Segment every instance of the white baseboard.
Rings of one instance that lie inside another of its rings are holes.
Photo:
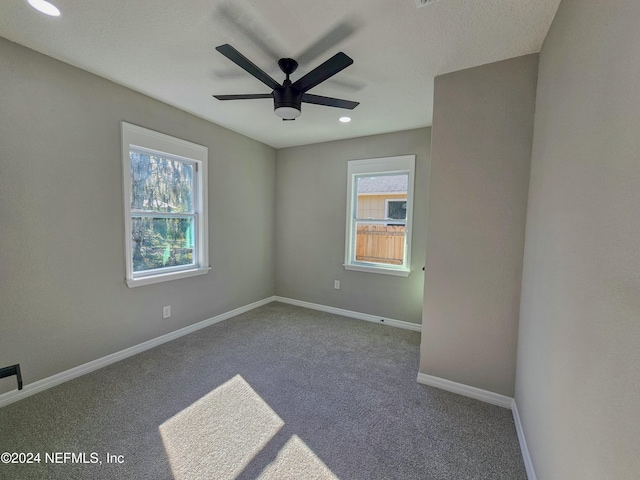
[[[523,459],[528,479],[529,480],[538,480],[534,470],[533,464],[526,441],[523,428],[518,411],[515,398],[512,403],[512,412]]]
[[[348,317],[367,321],[387,325],[419,332],[422,330],[422,325],[369,314],[352,311],[308,302],[285,297],[275,296],[274,301],[293,305]]]
[[[528,480],[537,480],[532,461],[527,445],[522,424],[519,415],[515,399],[507,396],[437,377],[422,373],[418,373],[417,379],[418,383],[424,384],[472,398],[512,410],[512,413]]]
[[[482,401],[502,407],[511,409],[513,398],[485,390],[433,376],[422,373],[418,373],[417,382],[423,384],[431,386],[455,393]]]
[[[219,315],[125,349],[26,385],[22,390],[14,390],[0,395],[0,408],[83,375],[173,340],[254,309],[272,302],[276,301],[350,317],[417,331],[421,331],[421,325],[340,309],[282,297],[273,296],[264,299]]]
[[[275,301],[344,316],[421,332],[421,325],[363,313],[277,296],[272,296],[216,316],[106,356],[27,385],[21,390],[14,390],[0,395],[0,408],[83,375],[173,340]],[[529,480],[537,480],[526,442],[516,403],[513,398],[441,378],[418,372],[417,382],[466,396],[492,404],[511,409],[513,416],[527,474]]]
[[[254,309],[274,301],[275,297],[267,298],[199,322],[128,348],[59,373],[41,380],[25,385],[22,390],[14,390],[0,395],[0,408],[17,401],[101,368],[132,356],[183,336]]]

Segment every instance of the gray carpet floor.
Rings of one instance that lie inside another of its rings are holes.
[[[0,464],[0,479],[284,479],[288,478],[391,479],[526,479],[511,411],[416,383],[420,333],[277,303],[271,303],[63,384],[0,409],[0,452],[40,452],[40,464]]]

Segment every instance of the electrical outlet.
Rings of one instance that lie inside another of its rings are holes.
[[[164,306],[162,312],[163,316],[163,320],[164,319],[171,317],[171,306]]]
[[[334,280],[334,289],[340,289],[340,281],[338,280]]]

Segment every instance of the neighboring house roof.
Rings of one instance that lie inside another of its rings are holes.
[[[358,179],[357,190],[358,194],[391,193],[407,193],[408,175],[383,175],[381,176],[375,176],[359,177]]]

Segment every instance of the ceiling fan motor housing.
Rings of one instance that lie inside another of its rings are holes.
[[[302,93],[296,89],[287,85],[280,88],[274,89],[273,93],[274,103],[274,110],[282,107],[288,107],[300,110],[301,108],[302,97]]]

